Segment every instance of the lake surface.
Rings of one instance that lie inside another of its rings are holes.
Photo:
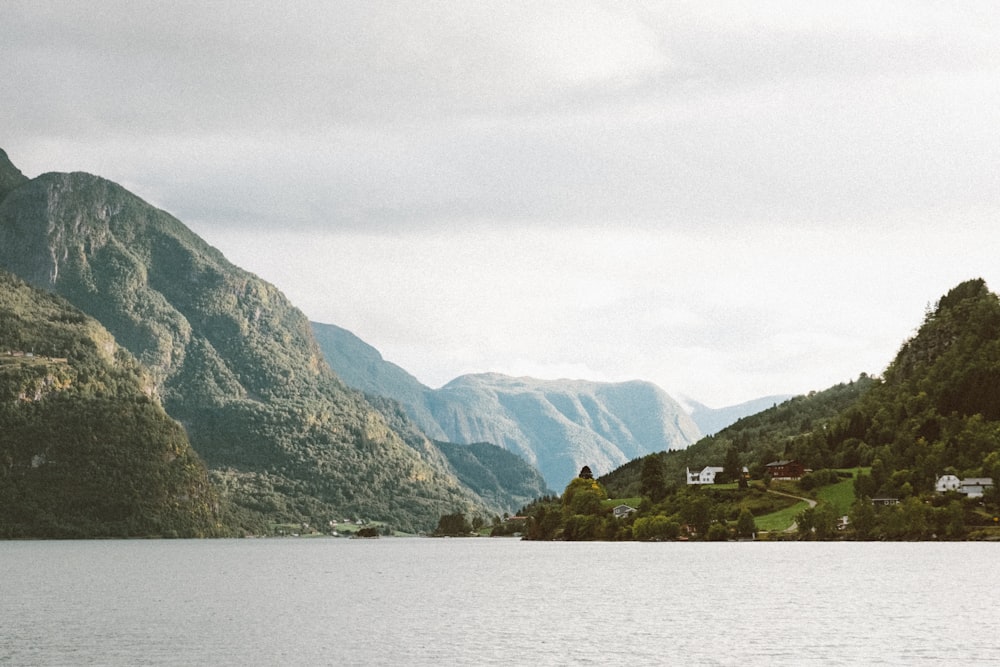
[[[978,543],[531,543],[508,539],[419,539],[342,540],[312,539],[0,542],[0,664],[23,665],[563,665],[885,665],[1000,665],[1000,545]]]

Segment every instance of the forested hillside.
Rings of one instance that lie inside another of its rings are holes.
[[[151,378],[102,326],[58,297],[36,290],[10,274],[0,270],[0,537],[56,537],[207,536],[225,533],[217,497],[210,486],[206,468],[190,446],[182,427],[169,417],[153,396]]]
[[[931,490],[937,476],[950,469],[961,476],[1000,478],[1000,300],[981,279],[967,281],[953,288],[930,309],[916,335],[902,346],[878,385],[835,423],[825,451],[816,452],[821,458],[840,455],[845,460],[856,459],[873,464],[873,493],[906,497]]]
[[[607,510],[590,503],[588,512],[577,516],[578,503],[539,503],[525,511],[534,512],[533,536],[542,539],[669,539],[681,536],[715,539],[756,534],[761,525],[772,526],[773,498],[807,497],[814,505],[782,519],[779,537],[807,539],[1000,539],[1000,317],[1000,300],[978,278],[956,286],[929,309],[916,335],[904,343],[880,380],[863,375],[856,381],[794,399],[741,421],[683,450],[637,459],[602,478],[601,492],[616,497],[642,497],[641,507],[622,521],[610,521]],[[712,485],[687,485],[685,467],[698,472],[707,465],[723,468]],[[767,464],[779,460],[799,463],[806,473],[777,481]],[[954,481],[950,488],[937,488],[936,482],[946,474]],[[750,475],[739,474],[745,465]],[[736,480],[728,487],[717,484]]]

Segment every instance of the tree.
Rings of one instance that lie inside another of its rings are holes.
[[[751,537],[755,535],[756,531],[756,525],[752,513],[746,508],[742,508],[738,516],[736,530],[738,536],[743,537]]]
[[[600,511],[600,502],[608,497],[603,487],[593,478],[577,477],[570,481],[563,493],[562,498],[563,509],[571,514],[592,514]]]
[[[472,531],[472,527],[469,523],[464,514],[460,512],[441,516],[439,520],[438,525],[433,534],[437,536],[460,536],[469,535]]]
[[[729,531],[725,524],[721,523],[713,523],[709,528],[707,535],[707,539],[710,541],[727,541],[729,537]]]
[[[853,484],[855,497],[859,499],[874,497],[877,487],[874,479],[870,474],[859,473],[855,478]]]
[[[951,538],[956,538],[964,536],[966,531],[965,526],[964,509],[960,500],[951,500],[945,510],[947,520],[945,531],[946,535]]]
[[[651,517],[642,517],[635,520],[632,529],[632,534],[634,539],[642,541],[675,539],[679,536],[680,530],[679,524],[675,521],[663,515],[656,515]]]
[[[738,452],[735,446],[730,446],[727,450],[723,466],[723,482],[730,482],[739,481],[741,474],[741,469]]]
[[[655,503],[663,500],[667,493],[664,478],[663,467],[661,459],[657,454],[650,454],[643,458],[640,479],[640,485],[641,495],[648,498]]]
[[[822,504],[815,507],[811,507],[801,512],[796,518],[797,527],[800,538],[807,539],[828,539],[836,535],[837,525],[837,516],[834,508],[828,504]]]
[[[705,497],[695,492],[684,495],[680,500],[680,515],[683,521],[693,528],[699,535],[703,536],[707,533],[710,522],[711,502]]]
[[[875,509],[869,497],[861,497],[854,502],[848,514],[850,525],[858,539],[866,540],[874,537],[878,521]]]

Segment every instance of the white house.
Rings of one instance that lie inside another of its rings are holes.
[[[715,484],[715,478],[717,474],[723,472],[724,467],[715,467],[707,466],[700,471],[693,472],[687,467],[687,485],[711,484]]]
[[[613,507],[613,514],[616,518],[620,519],[625,517],[637,511],[636,509],[626,504],[621,504]]]
[[[966,478],[962,480],[958,491],[971,498],[982,496],[985,490],[993,486],[993,478]]]
[[[985,490],[993,487],[993,479],[988,477],[984,478],[971,478],[959,479],[956,475],[946,474],[938,478],[935,485],[936,492],[943,493],[950,491],[956,491],[971,498],[981,497]]]
[[[961,480],[956,475],[950,474],[945,474],[938,478],[935,485],[935,490],[939,493],[944,493],[953,490],[957,490],[961,484]]]

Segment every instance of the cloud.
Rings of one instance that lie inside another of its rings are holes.
[[[180,213],[220,224],[405,228],[518,218],[534,224],[573,225],[604,222],[665,226],[771,218],[826,222],[910,204],[919,208],[957,199],[965,205],[995,203],[995,181],[980,165],[996,161],[1000,148],[992,130],[1000,114],[994,13],[918,5],[733,4],[477,3],[292,3],[279,11],[273,3],[157,3],[107,2],[97,5],[15,2],[4,31],[7,52],[0,93],[19,102],[9,123],[34,154],[45,141],[58,145],[59,162],[148,185]]]
[[[601,379],[644,377],[705,400],[815,389],[863,371],[879,372],[927,303],[964,278],[990,274],[1000,200],[1000,45],[1000,16],[991,3],[637,2],[439,2],[143,3],[109,0],[95,4],[11,0],[0,23],[0,142],[24,173],[83,169],[113,179],[182,219],[240,264],[276,283],[313,317],[350,328],[431,385],[470,370],[576,372]]]

